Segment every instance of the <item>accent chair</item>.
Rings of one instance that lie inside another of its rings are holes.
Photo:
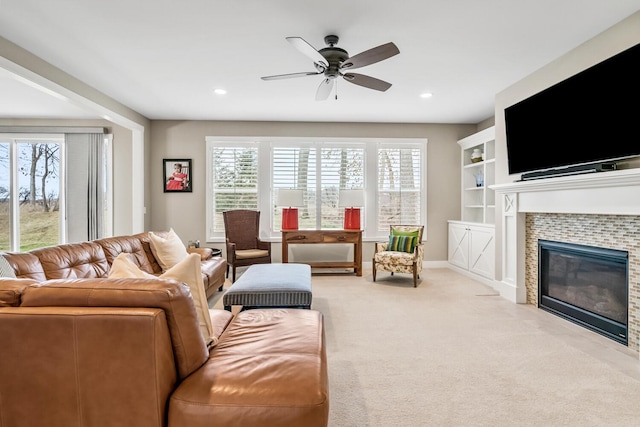
[[[417,288],[417,280],[422,269],[422,262],[424,255],[424,246],[422,241],[424,226],[416,225],[391,225],[389,241],[385,242],[376,242],[372,264],[373,281],[376,282],[377,271],[386,271],[391,272],[391,276],[395,273],[408,273],[413,275],[413,286]]]
[[[232,283],[236,281],[236,268],[258,264],[262,264],[271,263],[271,242],[260,241],[259,234],[260,211],[250,210],[231,210],[223,212],[223,217],[225,228],[227,263],[227,279],[229,276],[229,265],[232,269]]]

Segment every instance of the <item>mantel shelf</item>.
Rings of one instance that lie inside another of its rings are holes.
[[[640,185],[640,168],[629,169],[578,175],[514,182],[515,183],[498,184],[490,186],[495,192],[500,194],[567,190],[636,186]]]

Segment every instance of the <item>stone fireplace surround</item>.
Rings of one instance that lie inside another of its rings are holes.
[[[629,288],[628,347],[638,355],[640,346],[640,169],[626,169],[616,171],[561,177],[494,185],[493,189],[502,196],[502,280],[495,284],[501,295],[510,301],[537,305],[537,242],[538,238],[625,250],[629,252]]]

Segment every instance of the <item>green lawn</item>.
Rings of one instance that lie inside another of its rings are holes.
[[[20,209],[20,228],[21,232],[20,239],[20,251],[28,251],[35,248],[56,245],[59,240],[59,211],[49,212],[42,212],[41,208],[34,211],[29,205],[23,205]],[[0,205],[0,250],[9,251],[9,232],[10,228],[8,206],[4,203]]]

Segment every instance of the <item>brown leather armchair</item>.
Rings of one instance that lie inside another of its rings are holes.
[[[236,281],[236,268],[256,264],[260,264],[271,263],[271,242],[261,241],[259,237],[259,231],[260,211],[250,210],[231,210],[223,212],[223,216],[225,228],[227,261],[227,278],[229,274],[229,266],[232,266],[232,283]]]

